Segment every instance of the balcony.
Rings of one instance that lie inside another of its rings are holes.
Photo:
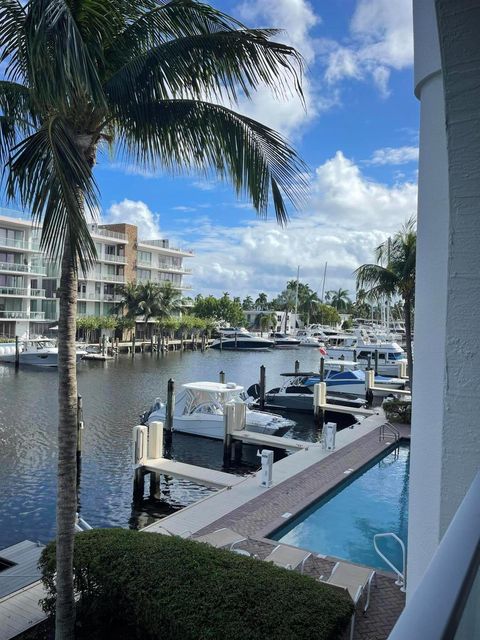
[[[169,246],[169,241],[161,239],[156,239],[152,240],[140,240],[138,244],[139,248],[144,246],[148,248],[149,247],[153,247],[164,251],[167,253],[171,252],[174,253],[179,253],[183,254],[187,256],[193,256],[194,254],[192,250],[188,250]]]
[[[127,242],[127,236],[125,234],[108,229],[99,226],[95,224],[91,224],[93,225],[89,225],[90,231],[93,235],[99,235],[104,237],[111,238]]]
[[[126,264],[127,261],[126,256],[122,256],[110,254],[104,254],[104,256],[98,258],[98,262],[108,262],[113,263]]]
[[[12,311],[4,310],[0,312],[0,319],[22,319],[42,321],[45,320],[45,312],[17,311]]]
[[[45,298],[45,290],[41,289],[34,289],[11,287],[0,287],[0,295],[6,296],[23,297],[36,297]]]
[[[181,266],[176,266],[166,263],[159,263],[157,267],[154,267],[161,271],[165,271],[174,273],[185,274],[191,274],[193,270],[189,268],[185,268]]]
[[[0,262],[0,272],[5,272],[23,274],[27,274],[47,276],[46,267],[27,264],[13,263]]]
[[[99,278],[98,278],[100,281],[118,283],[125,284],[125,275],[104,274]]]
[[[15,250],[25,251],[40,252],[40,247],[39,243],[31,241],[25,240],[19,240],[10,238],[0,237],[0,247],[7,248]]]
[[[139,259],[137,259],[137,266],[139,267],[152,268],[152,264],[151,261],[147,261]]]
[[[122,300],[122,296],[118,294],[112,294],[90,293],[88,295],[84,293],[78,293],[78,299],[84,301],[89,301],[102,302],[100,301],[109,302],[118,302]]]

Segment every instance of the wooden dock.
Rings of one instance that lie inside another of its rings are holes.
[[[245,480],[243,477],[219,471],[164,458],[148,459],[142,465],[145,471],[167,475],[173,477],[182,478],[198,484],[216,488],[230,488]]]
[[[354,415],[369,416],[375,415],[379,412],[377,411],[361,407],[354,407],[334,404],[326,403],[319,404],[319,408],[325,411],[334,411],[340,413],[350,414]]]

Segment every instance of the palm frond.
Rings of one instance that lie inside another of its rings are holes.
[[[234,102],[238,101],[239,91],[250,98],[252,90],[261,85],[269,86],[277,98],[285,97],[296,91],[303,101],[301,78],[303,66],[301,57],[294,48],[271,40],[276,30],[234,30],[182,37],[157,46],[133,58],[113,75],[106,84],[105,90],[114,102],[125,101],[130,102],[153,101],[171,98],[192,98],[218,101],[226,98]]]
[[[98,72],[98,67],[92,58],[72,13],[67,0],[31,0],[25,27],[26,33],[29,81],[34,89],[35,99],[45,112],[54,106],[65,114],[72,110],[77,102],[87,96],[99,108],[105,105],[105,98]]]
[[[19,0],[3,0],[0,4],[0,63],[5,63],[5,77],[11,80],[19,80],[25,77],[26,73],[26,49],[25,26],[27,16],[25,8]]]
[[[307,194],[306,168],[293,149],[273,130],[249,118],[219,105],[193,100],[166,100],[153,104],[115,105],[116,124],[119,136],[126,153],[142,165],[152,168],[164,167],[173,171],[179,168],[206,172],[211,168],[221,177],[229,176],[237,193],[248,196],[257,212],[266,217],[270,198],[270,189],[277,218],[283,224],[287,218],[285,197],[296,207],[300,207]]]
[[[76,145],[73,133],[60,117],[56,116],[44,123],[38,131],[26,138],[14,148],[8,164],[7,193],[10,199],[19,198],[23,206],[31,210],[34,221],[42,224],[41,247],[52,258],[58,260],[67,241],[76,265],[79,264],[84,272],[88,270],[96,256],[96,249],[88,228],[84,213],[86,207],[90,210],[95,210],[97,204],[96,193],[96,186],[91,173],[91,168]]]
[[[214,33],[220,31],[245,28],[242,23],[210,6],[194,0],[144,0],[135,4],[137,15],[136,19],[132,20],[114,41],[107,55],[112,60],[118,60],[118,55],[126,51],[136,54],[157,46],[171,39],[200,34]]]
[[[377,299],[383,296],[390,296],[395,294],[398,286],[398,279],[394,273],[387,268],[377,264],[364,264],[357,269],[354,273],[357,280],[357,287],[365,290],[365,296],[370,299]]]
[[[9,156],[10,151],[25,135],[29,135],[33,130],[38,121],[32,108],[29,89],[21,84],[5,80],[0,80],[0,161],[2,168]]]

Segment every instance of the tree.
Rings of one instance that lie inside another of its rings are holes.
[[[325,324],[332,326],[337,326],[340,322],[340,316],[337,310],[330,305],[321,303],[315,307],[313,314],[311,318],[312,322],[316,323]]]
[[[261,334],[263,337],[263,332],[270,330],[275,331],[276,326],[277,322],[277,316],[275,312],[267,312],[258,315],[255,320],[255,326],[260,328]]]
[[[299,310],[303,317],[303,319],[306,325],[310,324],[310,318],[317,308],[320,303],[317,293],[313,291],[308,287],[308,290],[303,292],[299,303]]]
[[[121,288],[120,291],[122,298],[117,305],[117,309],[121,310],[125,310],[127,317],[132,318],[143,316],[144,326],[144,334],[146,338],[148,324],[151,319],[158,318],[166,318],[183,309],[183,304],[180,293],[169,281],[161,284],[150,281],[146,281],[148,282],[135,284],[131,283]]]
[[[255,301],[255,309],[260,310],[265,310],[269,308],[268,298],[266,293],[260,293]]]
[[[250,310],[253,308],[254,304],[253,300],[251,296],[248,296],[243,300],[242,305],[243,310]]]
[[[415,282],[416,236],[416,227],[414,218],[410,218],[390,241],[385,241],[377,247],[375,254],[376,264],[364,264],[355,271],[358,287],[368,287],[367,296],[377,300],[382,297],[392,298],[399,295],[402,299],[405,325],[408,372],[411,385],[413,381],[412,332],[412,312],[414,304]]]
[[[265,216],[272,202],[278,221],[287,220],[287,200],[296,206],[306,198],[306,170],[293,149],[275,131],[222,105],[222,99],[237,103],[241,93],[248,95],[259,85],[270,85],[278,96],[295,90],[301,95],[301,58],[295,50],[271,39],[279,32],[268,29],[249,29],[229,16],[195,0],[81,1],[55,0],[0,0],[0,58],[6,80],[0,81],[0,156],[5,168],[7,198],[30,210],[34,221],[42,224],[41,248],[61,265],[59,293],[59,440],[57,502],[57,580],[56,640],[73,638],[75,609],[72,568],[76,503],[76,448],[77,392],[75,361],[75,325],[78,271],[87,272],[97,256],[85,215],[98,209],[98,192],[92,173],[101,144],[145,168],[213,170],[223,177],[230,177],[237,192],[247,195],[258,214]]]
[[[326,297],[327,301],[339,311],[346,309],[350,301],[348,295],[348,290],[340,288],[337,290],[332,290],[327,292]]]

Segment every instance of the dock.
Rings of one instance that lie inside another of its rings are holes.
[[[316,443],[276,436],[254,432],[246,430],[232,431],[232,440],[238,440],[245,444],[249,444],[261,446],[265,446],[295,451],[304,450],[316,446],[320,446]]]
[[[321,410],[328,411],[334,411],[338,413],[342,413],[363,416],[370,416],[378,414],[378,411],[373,410],[362,407],[355,407],[326,403],[322,403],[318,405]]]
[[[207,468],[189,464],[165,458],[148,458],[143,465],[143,469],[147,472],[157,473],[188,480],[197,484],[208,486],[214,488],[230,488],[245,480],[244,477]]]
[[[0,551],[0,557],[4,565],[10,565],[0,573],[0,640],[8,640],[27,630],[46,619],[46,615],[39,605],[39,601],[47,595],[40,580],[40,572],[38,568],[38,561],[45,545],[26,540]]]

